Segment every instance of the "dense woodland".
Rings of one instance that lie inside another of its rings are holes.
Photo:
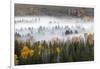
[[[79,39],[82,37],[73,37],[71,40],[67,41],[64,42],[59,40],[59,39],[49,41],[51,42],[41,41],[33,42],[33,43],[30,41],[25,42],[17,41],[19,40],[15,39],[15,65],[19,65],[34,64],[38,64],[53,63],[57,63],[70,62],[85,61],[93,61],[94,59],[94,35],[91,33],[85,33],[84,35],[86,39],[86,42],[84,43]]]

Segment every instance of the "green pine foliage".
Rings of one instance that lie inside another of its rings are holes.
[[[18,40],[15,40],[15,56],[16,54],[18,58],[14,60],[18,60],[18,62],[15,62],[15,65],[23,65],[34,64],[38,64],[53,63],[58,63],[69,62],[73,62],[88,61],[93,61],[94,59],[94,42],[92,43],[89,42],[90,38],[87,38],[87,39],[86,43],[83,43],[79,40],[78,42],[77,40],[73,42],[68,43],[67,41],[65,42],[61,41],[61,42],[54,41],[53,43],[51,42],[47,42],[44,40],[43,42],[37,41],[39,42],[34,42],[32,46],[30,46],[30,44],[28,42],[26,43],[19,42]],[[22,57],[21,52],[22,53],[21,49],[22,50],[24,46],[28,46],[27,47],[26,49],[29,51],[25,51],[24,50],[23,55]],[[24,56],[26,56],[26,58],[23,58],[23,57]],[[32,54],[31,51],[28,50],[32,50]],[[31,56],[30,54],[31,52]],[[92,39],[92,36],[91,37]]]

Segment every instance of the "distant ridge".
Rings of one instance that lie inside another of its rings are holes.
[[[94,17],[94,8],[90,8],[80,7],[73,7],[59,6],[55,6],[41,5],[37,5],[23,4],[15,4],[15,16],[52,16],[59,17],[68,16],[83,17],[85,16]]]

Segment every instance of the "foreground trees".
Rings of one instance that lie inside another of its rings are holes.
[[[20,42],[17,40],[15,40],[15,65],[19,65],[34,64],[50,63],[68,62],[72,62],[83,61],[93,61],[94,59],[94,41],[93,34],[85,34],[86,38],[86,39],[85,43],[81,41],[80,37],[75,37],[71,39],[73,40],[67,41],[61,41],[57,40],[48,42],[46,41],[45,40],[40,42],[41,41],[33,42],[33,44],[31,47],[29,42]]]

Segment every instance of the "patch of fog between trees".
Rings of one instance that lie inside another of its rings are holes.
[[[55,17],[50,17],[44,16],[46,17],[15,17],[15,37],[19,37],[19,40],[24,41],[26,41],[30,39],[30,37],[32,41],[40,41],[44,40],[49,41],[53,39],[56,39],[57,38],[63,41],[65,41],[69,39],[72,39],[72,37],[79,37],[81,34],[81,38],[84,39],[84,33],[93,32],[93,19],[90,20],[92,21],[85,21],[80,18],[68,17],[57,18]]]

